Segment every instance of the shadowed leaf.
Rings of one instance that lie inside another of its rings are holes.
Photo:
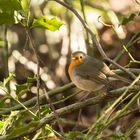
[[[121,25],[125,25],[131,21],[133,21],[135,17],[140,15],[140,13],[133,13],[129,15],[130,16],[124,17],[123,18],[121,22]]]

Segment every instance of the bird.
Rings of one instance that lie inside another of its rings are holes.
[[[130,79],[129,81],[128,79],[118,75],[111,70],[110,69],[103,61],[98,59],[94,57],[89,56],[85,53],[81,51],[76,51],[71,54],[71,60],[70,64],[68,68],[68,73],[71,80],[76,86],[82,90],[87,91],[97,91],[105,87],[106,87],[106,89],[113,87],[110,80],[109,79],[110,77],[115,78],[115,79],[120,80],[126,83],[130,83]]]

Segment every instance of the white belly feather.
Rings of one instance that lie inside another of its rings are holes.
[[[90,91],[96,91],[104,87],[104,85],[101,85],[89,80],[85,79],[84,79],[79,76],[74,75],[74,78],[72,75],[72,82],[79,88],[83,90]]]

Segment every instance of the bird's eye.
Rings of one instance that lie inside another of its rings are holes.
[[[81,59],[84,57],[80,56],[80,60]]]

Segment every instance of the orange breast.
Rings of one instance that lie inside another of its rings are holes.
[[[81,64],[78,60],[71,60],[71,62],[69,66],[68,71],[71,81],[72,79],[73,69],[77,66]]]

